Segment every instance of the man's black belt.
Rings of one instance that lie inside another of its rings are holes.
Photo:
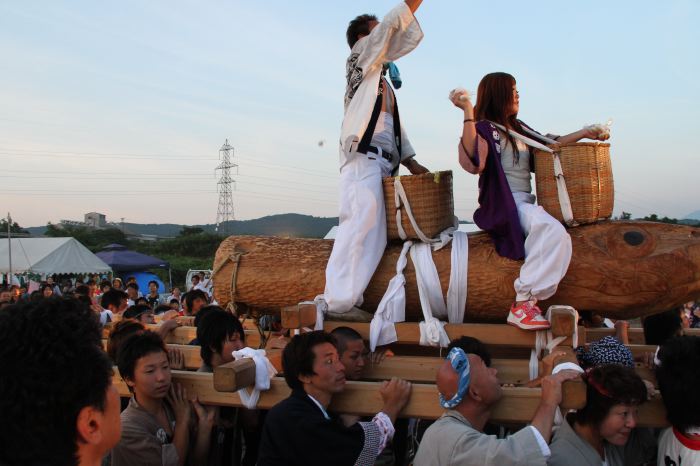
[[[369,152],[373,153],[377,155],[382,155],[380,156],[389,162],[392,163],[393,159],[393,158],[392,154],[388,153],[385,151],[375,146],[370,145],[367,149],[368,154]]]

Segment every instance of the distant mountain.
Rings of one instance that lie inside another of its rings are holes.
[[[285,236],[311,238],[323,238],[332,226],[338,225],[338,217],[316,217],[298,214],[280,214],[249,220],[235,220],[227,223],[229,234],[242,235]],[[128,233],[163,236],[177,236],[185,225],[168,223],[164,224],[139,224],[126,222],[122,225]],[[45,226],[25,228],[33,235],[41,235],[47,230]],[[203,225],[186,225],[201,228],[207,232],[213,232],[217,229],[215,224],[205,224]]]
[[[686,219],[700,220],[700,210],[696,211],[695,211],[689,214],[684,217]]]

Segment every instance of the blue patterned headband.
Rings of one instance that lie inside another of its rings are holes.
[[[470,379],[470,365],[467,354],[460,348],[454,347],[448,354],[446,358],[450,361],[452,367],[457,373],[459,377],[458,388],[454,396],[448,400],[445,399],[442,393],[439,394],[440,405],[444,408],[451,409],[460,404],[469,387]]]

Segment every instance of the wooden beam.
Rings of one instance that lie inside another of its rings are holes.
[[[515,347],[535,348],[536,332],[522,330],[509,325],[497,324],[446,324],[444,328],[450,340],[465,336],[470,336],[478,339],[488,345],[501,345]],[[398,339],[398,343],[405,344],[418,345],[420,341],[420,332],[418,323],[403,322],[395,324]],[[362,335],[365,340],[369,340],[369,323],[324,321],[324,330],[329,332],[337,327],[344,326],[352,328]],[[571,346],[572,342],[570,337],[559,345],[563,346]]]
[[[254,361],[248,358],[238,360],[215,367],[213,379],[214,388],[218,391],[237,391],[243,388],[255,385],[256,373],[256,366]]]
[[[606,336],[615,336],[616,334],[615,329],[605,328],[588,328],[587,333],[586,342],[594,342]],[[645,344],[644,334],[642,328],[634,327],[636,328],[629,328],[628,331],[629,340],[630,344],[643,345]],[[683,330],[685,335],[700,336],[700,328],[687,328]]]
[[[312,328],[315,326],[317,312],[315,303],[311,302],[303,302],[293,306],[285,307],[281,309],[281,322],[282,328],[289,329],[300,329],[305,327]]]
[[[170,344],[187,345],[196,338],[196,327],[182,326],[173,329],[168,333],[164,339],[165,343]],[[244,330],[245,333],[246,345],[256,349],[260,347],[261,341],[261,337],[259,331],[255,330]],[[157,331],[159,328],[159,324],[148,324],[150,325],[145,325],[146,329],[153,331]],[[108,339],[110,330],[106,327],[103,330],[103,339]]]
[[[493,408],[490,421],[496,423],[526,423],[530,421],[540,401],[540,388],[507,388],[503,389],[503,397]],[[343,392],[335,396],[330,409],[336,412],[368,416],[376,414],[382,407],[382,401],[379,392],[379,384],[371,382],[348,382]],[[190,396],[196,394],[200,402],[207,405],[242,407],[238,393],[219,392],[214,389],[213,374],[181,371],[173,371],[173,381],[184,386]],[[445,411],[439,406],[436,386],[431,384],[414,384],[409,402],[399,416],[426,419],[436,419]],[[661,427],[666,426],[664,406],[658,397],[641,406],[638,425],[644,426]],[[276,376],[271,382],[271,389],[260,394],[258,409],[268,409],[289,396],[290,390],[282,378]],[[132,396],[115,368],[114,383],[122,397]]]

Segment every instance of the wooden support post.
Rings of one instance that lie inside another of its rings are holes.
[[[214,388],[218,391],[237,391],[243,388],[255,385],[256,368],[253,359],[249,358],[244,358],[228,363],[224,364],[214,368],[214,373],[213,380]]]
[[[582,379],[578,378],[573,380],[567,381],[562,384],[562,397],[567,400],[571,409],[582,409],[586,404],[586,385]],[[566,354],[555,361],[555,365],[560,363],[567,362],[578,364],[577,358],[572,348],[570,347],[555,347],[552,352],[563,352]]]
[[[550,316],[551,320],[551,330],[554,337],[564,336],[571,337],[574,333],[577,323],[574,314],[569,306],[551,306]]]
[[[308,302],[302,302],[294,306],[285,307],[281,309],[281,322],[282,328],[289,329],[300,329],[305,327],[312,328],[315,326],[317,309],[315,303],[310,301]]]

